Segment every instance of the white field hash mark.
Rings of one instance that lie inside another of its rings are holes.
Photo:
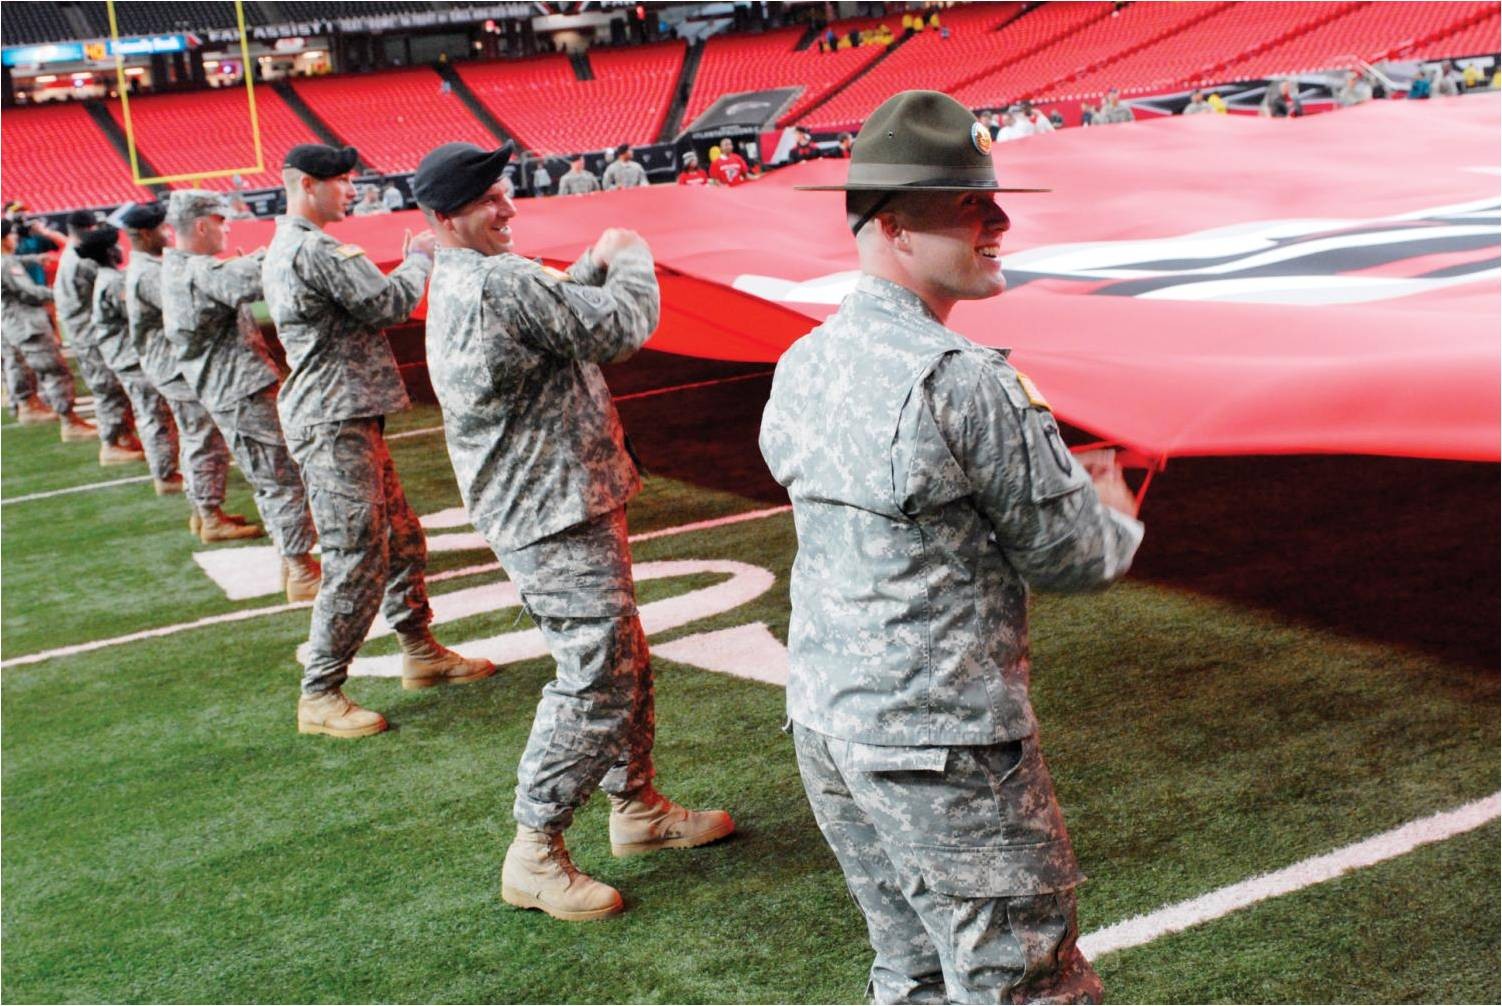
[[[1402,856],[1422,846],[1452,838],[1496,820],[1502,812],[1502,791],[1468,804],[1413,821],[1377,835],[1271,872],[1117,923],[1082,937],[1079,946],[1089,959],[1150,943],[1157,939],[1224,916],[1267,899],[1288,894],[1338,878],[1344,874]]]

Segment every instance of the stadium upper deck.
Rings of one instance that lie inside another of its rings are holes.
[[[289,78],[286,83],[256,84],[264,157],[273,169],[287,145],[321,137],[355,144],[368,167],[387,174],[410,171],[421,151],[448,138],[488,143],[510,134],[526,149],[557,155],[672,139],[667,130],[687,126],[723,95],[781,87],[798,89],[774,125],[803,123],[819,130],[854,129],[875,106],[898,89],[924,87],[948,91],[976,109],[1021,101],[1092,100],[1114,85],[1129,97],[1281,74],[1343,69],[1358,60],[1433,59],[1496,52],[1499,5],[1493,2],[1118,3],[1080,2],[958,4],[938,9],[941,26],[907,37],[900,30],[905,3],[834,23],[838,37],[883,24],[894,30],[892,45],[858,45],[821,52],[816,21],[759,31],[728,31],[730,21],[680,20],[677,30],[693,39],[591,48],[586,52],[470,61]],[[101,93],[86,105],[53,102],[5,112],[4,193],[43,211],[140,199],[125,158],[120,101]],[[527,19],[536,9],[526,4],[459,5],[441,10],[429,3],[244,3],[245,21],[264,48],[322,57],[324,48],[390,63],[399,37],[412,61],[453,35],[459,52],[494,54],[500,18]],[[244,89],[183,90],[131,100],[138,151],[159,175],[242,167],[253,164]],[[107,36],[104,3],[6,4],[0,26],[6,46]],[[120,3],[121,33],[223,31],[235,21],[231,3]],[[135,79],[205,79],[192,50],[131,69]],[[778,15],[811,18],[825,5],[787,5]],[[419,29],[359,34],[359,23],[400,27],[409,20]],[[274,170],[244,177],[249,188],[275,185]],[[284,40],[288,23],[329,34]],[[95,70],[94,92],[112,86],[113,72]],[[28,70],[20,65],[6,68],[7,93]]]

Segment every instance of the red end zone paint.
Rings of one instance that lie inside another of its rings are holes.
[[[1499,458],[1498,140],[1502,135],[1502,103],[1488,94],[1425,102],[1386,101],[1293,121],[1205,115],[1061,132],[997,146],[995,156],[1003,184],[1051,186],[1052,194],[1004,196],[1014,224],[1003,245],[1010,290],[1002,298],[959,305],[950,325],[981,344],[1015,349],[1014,360],[1046,393],[1063,419],[1153,456],[1299,452],[1364,453],[1495,461]],[[847,162],[822,161],[791,168],[735,190],[661,187],[522,202],[514,228],[519,251],[559,264],[575,259],[607,225],[633,228],[648,238],[661,269],[665,312],[651,348],[709,358],[768,362],[835,308],[857,265],[840,193],[796,193],[791,186],[840,181]],[[383,268],[396,262],[403,228],[421,229],[419,214],[351,219],[330,229],[342,240],[359,242]],[[232,243],[249,249],[269,239],[270,223],[236,223]]]

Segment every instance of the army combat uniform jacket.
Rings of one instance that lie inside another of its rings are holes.
[[[97,348],[107,365],[116,375],[130,402],[147,462],[155,479],[175,478],[179,470],[177,430],[167,401],[159,392],[141,366],[141,359],[130,337],[128,311],[125,299],[125,275],[115,268],[100,267],[93,289],[91,317]]]
[[[261,262],[255,255],[227,260],[167,248],[162,257],[161,291],[164,336],[175,348],[180,371],[201,403],[213,412],[231,409],[241,400],[277,382],[278,373],[249,311],[249,304],[261,298]]]
[[[792,496],[799,545],[791,581],[788,711],[793,720],[831,737],[874,745],[983,745],[1026,738],[1037,728],[1028,696],[1029,670],[1026,613],[1028,587],[1083,591],[1103,587],[1125,573],[1142,535],[1141,524],[1102,506],[1085,471],[1074,461],[1044,400],[999,352],[977,346],[939,323],[915,294],[885,280],[865,275],[836,315],[792,346],[778,364],[759,442],[772,473]]]
[[[558,195],[586,194],[600,190],[601,186],[598,178],[591,172],[587,170],[575,171],[571,170],[562,176],[559,184]]]
[[[93,346],[95,341],[91,322],[92,292],[99,269],[97,262],[80,257],[70,243],[60,255],[53,285],[53,296],[68,345],[75,347]]]
[[[621,507],[640,490],[640,478],[625,448],[623,428],[598,365],[631,356],[656,328],[660,298],[651,254],[642,247],[621,251],[606,275],[586,253],[563,275],[512,253],[487,257],[469,249],[438,248],[427,322],[427,357],[431,378],[443,411],[447,443],[463,498],[474,525],[497,550],[512,550]]]
[[[182,377],[175,348],[165,337],[162,312],[161,285],[162,258],[136,251],[131,254],[125,273],[125,295],[129,339],[139,358],[144,372],[159,392],[172,401],[197,401],[192,390]]]
[[[3,292],[3,336],[6,344],[18,346],[37,335],[45,335],[50,339],[53,328],[45,306],[53,301],[52,291],[32,279],[25,265],[31,257],[5,254],[0,262],[0,288]]]
[[[603,174],[602,185],[605,190],[646,186],[650,183],[645,170],[639,162],[617,160],[608,165]]]

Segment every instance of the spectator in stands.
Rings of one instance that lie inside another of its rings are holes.
[[[404,209],[405,202],[400,190],[393,182],[387,181],[381,193],[381,200],[388,210],[394,212]]]
[[[727,136],[720,143],[721,156],[713,162],[709,173],[712,181],[717,184],[733,187],[743,184],[750,178],[751,172],[746,160],[736,153],[733,140]]]
[[[1021,122],[1028,135],[1035,135],[1054,131],[1054,125],[1048,116],[1044,115],[1035,108],[1030,101],[1023,101],[1021,109]]]
[[[1107,124],[1126,123],[1135,121],[1135,116],[1130,106],[1121,103],[1118,89],[1112,88],[1108,90],[1104,101],[1099,110],[1093,115],[1093,124]]]
[[[979,115],[979,121],[988,131],[992,139],[995,140],[999,132],[1000,128],[995,119],[995,114],[990,110],[983,110]]]
[[[795,144],[789,152],[787,158],[788,163],[797,163],[819,159],[822,155],[820,149],[813,142],[811,134],[806,128],[800,126],[795,129]]]
[[[835,158],[848,159],[851,157],[853,142],[853,135],[848,132],[842,132],[838,135],[837,144],[833,151],[828,155]]]
[[[583,156],[577,156],[570,161],[570,170],[563,175],[559,183],[558,195],[566,195],[587,194],[600,190],[600,183],[594,174],[586,169]]]
[[[1359,72],[1353,70],[1348,73],[1345,82],[1335,93],[1335,100],[1340,106],[1347,107],[1372,100],[1372,89]]]
[[[41,264],[28,258],[59,250],[67,244],[67,236],[48,227],[42,218],[29,219],[25,215],[25,205],[19,201],[13,201],[5,207],[4,218],[10,221],[17,237],[16,252],[34,283],[46,284],[45,270]]]
[[[1408,93],[1408,98],[1415,100],[1425,100],[1431,98],[1432,82],[1430,71],[1421,69],[1411,84]]]
[[[1024,132],[1019,123],[1019,116],[1016,111],[1009,109],[1002,113],[1001,124],[993,140],[998,143],[1011,142],[1029,134]]]
[[[1214,110],[1205,100],[1203,91],[1196,89],[1192,92],[1189,103],[1183,109],[1181,114],[1186,116],[1204,114],[1213,114]]]
[[[545,159],[540,158],[534,162],[531,179],[533,194],[538,197],[546,197],[551,194],[552,178],[547,168]]]
[[[1433,93],[1440,97],[1449,97],[1458,96],[1460,92],[1459,79],[1450,61],[1445,61],[1438,72],[1433,85]]]
[[[1080,107],[1081,121],[1081,127],[1087,127],[1094,124],[1097,111],[1096,107],[1088,103],[1082,102]]]
[[[640,164],[634,161],[632,148],[627,144],[621,144],[616,150],[615,160],[606,168],[603,178],[603,189],[608,190],[645,186],[649,184],[645,171]]]
[[[1269,87],[1261,109],[1261,114],[1268,117],[1301,117],[1304,113],[1301,100],[1290,80],[1283,80]]]
[[[1478,88],[1484,80],[1484,74],[1479,65],[1474,62],[1466,64],[1463,70],[1462,84],[1467,91]]]
[[[387,214],[392,211],[380,200],[380,195],[377,187],[372,185],[365,188],[362,198],[353,208],[352,215],[358,216]]]
[[[710,180],[708,174],[700,165],[699,159],[696,153],[692,151],[684,153],[682,169],[677,178],[676,184],[691,186],[707,186]]]

